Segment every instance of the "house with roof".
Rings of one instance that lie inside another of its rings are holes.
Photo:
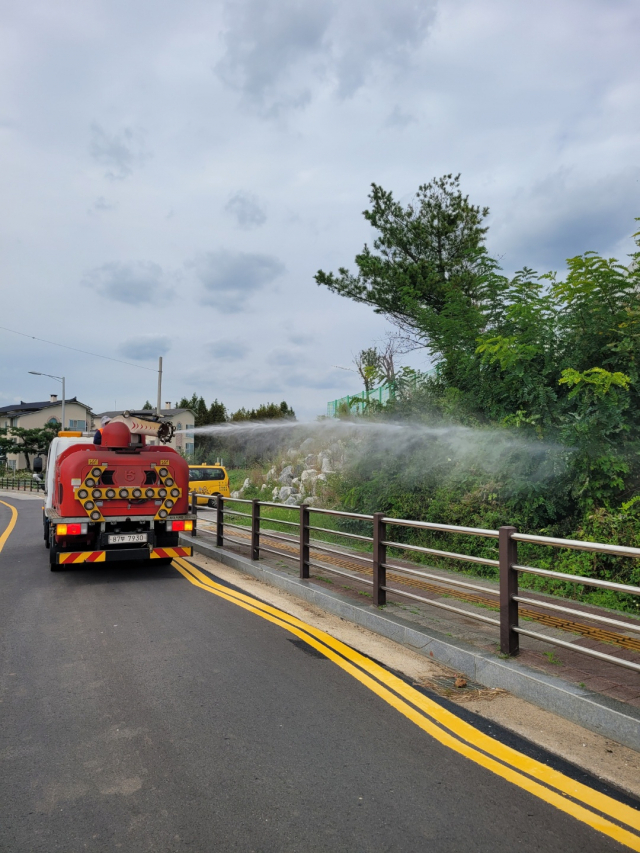
[[[58,395],[52,394],[49,401],[28,402],[22,401],[0,408],[0,428],[8,428],[10,433],[11,428],[15,427],[28,429],[43,428],[48,425],[57,424],[62,430],[62,401],[58,399]],[[65,429],[85,431],[91,428],[93,414],[90,407],[74,398],[65,399]],[[27,467],[27,461],[24,453],[8,453],[6,461],[7,467],[17,471]],[[42,462],[46,466],[46,458]]]
[[[165,407],[160,410],[162,418],[172,423],[175,428],[175,433],[168,445],[187,457],[193,456],[194,450],[194,435],[195,413],[187,408],[172,407],[171,402],[165,402]],[[94,430],[100,427],[101,419],[106,416],[112,418],[118,415],[124,415],[125,410],[114,410],[94,414],[93,426]],[[143,419],[153,413],[148,410],[142,409],[138,410],[126,410],[132,416]],[[147,444],[156,444],[158,441],[148,439]]]

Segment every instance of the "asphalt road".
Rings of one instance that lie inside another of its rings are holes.
[[[470,851],[556,851],[590,853],[628,848],[441,744],[352,676],[282,628],[192,584],[172,566],[82,565],[65,572],[50,573],[42,536],[40,503],[1,498],[17,508],[20,516],[0,555],[0,850],[9,853],[97,851],[255,851],[261,853],[333,851],[433,851],[439,853]],[[12,519],[10,509],[0,502],[0,535]]]

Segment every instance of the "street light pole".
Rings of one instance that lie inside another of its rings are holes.
[[[54,378],[62,383],[62,413],[61,417],[62,423],[62,430],[66,429],[65,428],[65,404],[66,400],[65,391],[65,376],[61,377],[49,374],[33,371],[28,372],[33,375],[46,376],[50,378]]]

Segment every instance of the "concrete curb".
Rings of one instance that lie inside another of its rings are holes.
[[[511,660],[505,660],[429,629],[408,622],[399,617],[383,612],[364,602],[360,604],[332,591],[319,588],[308,581],[289,576],[262,564],[189,536],[183,536],[180,543],[191,545],[194,550],[233,568],[244,572],[383,636],[409,647],[461,673],[486,687],[501,688],[543,709],[557,714],[588,729],[636,750],[640,750],[640,712],[618,701],[589,691],[555,677],[540,673]]]

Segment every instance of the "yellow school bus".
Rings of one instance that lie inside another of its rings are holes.
[[[189,466],[189,491],[197,493],[197,504],[215,506],[215,496],[220,495],[230,497],[228,473],[222,465],[211,465],[201,464]]]

